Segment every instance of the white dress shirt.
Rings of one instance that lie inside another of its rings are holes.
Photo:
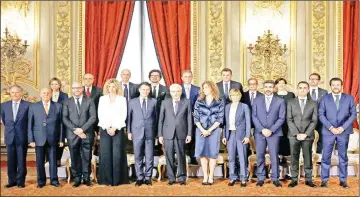
[[[172,101],[173,105],[173,110],[176,115],[175,106],[176,108],[176,102],[181,102],[179,101],[181,100],[174,100]],[[179,107],[179,103],[178,104]]]
[[[122,86],[122,89],[124,93],[125,85],[127,85],[128,90],[128,94],[130,98],[129,87],[129,82],[125,83],[121,82]]]
[[[239,103],[232,103],[230,107],[229,116],[229,129],[230,131],[235,130],[236,130],[235,122],[236,118],[236,114],[237,108]]]
[[[144,98],[139,97],[140,103],[141,109],[142,107]],[[148,106],[148,102],[147,104],[148,100],[147,97],[146,99],[145,97],[146,108]]]
[[[117,95],[115,98],[115,102],[113,103],[110,102],[110,97],[109,95],[105,95],[100,97],[98,108],[98,115],[99,121],[98,126],[105,130],[106,129],[111,127],[112,128],[116,128],[117,130],[121,130],[122,128],[126,126],[125,119],[126,121],[127,115],[127,103],[125,97]]]
[[[184,84],[185,94],[186,92],[186,98],[189,99],[190,99],[191,85],[192,84]]]
[[[80,96],[79,99],[79,103],[81,106],[83,96]],[[77,99],[74,95],[74,100],[76,106],[77,104]],[[80,109],[80,106],[79,107]]]
[[[257,94],[257,91],[253,91],[249,90],[249,94],[250,100],[253,93],[254,97],[253,99],[255,99]]]
[[[49,112],[50,107],[50,103],[52,102],[48,101],[48,103],[46,103],[43,101],[42,101],[44,109],[48,111]],[[45,104],[47,104],[47,109],[45,109]]]
[[[304,99],[304,106],[305,106],[307,101],[307,97],[302,97],[304,98],[298,97],[300,107],[302,102],[301,103],[301,99]]]

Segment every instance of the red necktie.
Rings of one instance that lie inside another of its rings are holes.
[[[90,93],[89,88],[87,88],[86,95],[89,99],[90,96],[92,94]]]

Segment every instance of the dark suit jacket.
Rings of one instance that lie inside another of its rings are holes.
[[[162,102],[159,116],[158,131],[159,132],[158,137],[164,137],[164,139],[173,139],[176,134],[177,139],[184,140],[188,136],[192,136],[192,126],[193,128],[192,119],[192,109],[190,105],[190,101],[186,99],[180,99],[178,106],[177,114],[174,113],[173,101],[170,97]]]
[[[215,84],[217,85],[219,92],[220,96],[225,102],[225,104],[227,104],[231,102],[229,98],[226,99],[225,97],[223,85],[223,81],[221,81]],[[230,87],[229,91],[234,88],[239,89],[242,95],[244,94],[242,84],[238,82],[234,81],[230,81]],[[243,102],[243,98],[242,96],[241,102]]]
[[[328,94],[328,91],[324,89],[320,88],[318,88],[318,94],[317,103],[319,104],[321,99],[324,95]],[[320,135],[322,129],[322,125],[321,121],[318,121],[315,129],[316,130],[319,132]],[[307,95],[309,99],[312,99],[311,94],[311,93],[310,91]]]
[[[128,106],[127,128],[127,132],[132,134],[132,138],[135,139],[143,139],[144,137],[147,139],[154,139],[156,135],[155,131],[157,127],[155,118],[157,117],[156,110],[156,100],[152,98],[148,98],[147,103],[147,113],[143,114],[139,97],[130,100]]]
[[[200,92],[200,88],[198,86],[192,85],[191,84],[190,93],[190,104],[193,110],[196,100],[198,99]],[[184,86],[185,85],[181,85],[182,89],[182,93],[181,98],[186,98],[186,94]]]
[[[152,94],[152,88],[149,95],[149,97],[156,99],[157,103],[156,101],[156,114],[157,116],[160,113],[161,103],[165,98],[171,98],[169,88],[160,84],[159,85],[159,89],[157,90],[158,92],[157,91],[158,95],[157,98],[153,97]],[[158,116],[156,118],[156,122],[155,124],[157,128],[158,122]],[[157,136],[157,131],[156,134]]]
[[[251,101],[250,96],[251,96],[249,92],[250,91],[246,91],[246,93],[245,91],[242,98],[242,102],[248,105],[248,106],[250,110],[250,117],[251,115],[252,108]],[[256,92],[256,96],[254,100],[256,99],[264,96],[264,94],[258,91]],[[252,119],[251,120],[251,128],[254,128],[254,125]]]
[[[66,128],[66,138],[69,139],[73,139],[78,136],[73,133],[73,132],[75,128],[79,128],[83,129],[84,133],[91,138],[92,138],[94,134],[93,131],[94,122],[96,121],[96,112],[95,105],[93,100],[85,97],[82,98],[82,100],[80,108],[80,115],[78,115],[77,109],[75,103],[74,97],[71,97],[63,103],[63,111],[62,109],[63,123],[65,124]]]
[[[51,101],[49,110],[48,115],[46,115],[42,100],[38,102],[31,105],[30,104],[28,118],[29,116],[28,129],[28,143],[35,142],[36,146],[44,146],[46,141],[51,145],[56,145],[60,142],[64,142],[63,131],[62,126],[63,128],[62,119],[62,108],[61,104],[57,103]]]
[[[61,91],[59,93],[59,97],[57,103],[61,104],[66,100],[68,99],[68,94],[65,93]]]
[[[21,100],[18,109],[17,115],[15,121],[13,120],[12,101],[13,100],[11,100],[1,104],[1,115],[2,121],[5,127],[5,137],[4,141],[6,145],[10,145],[13,144],[15,138],[16,140],[16,145],[22,145],[27,147],[28,141],[27,137],[28,123],[28,110],[31,103],[23,100]]]
[[[307,100],[305,105],[303,115],[301,112],[300,103],[299,105],[299,100],[297,97],[292,99],[288,100],[287,107],[287,123],[289,128],[288,137],[291,138],[296,138],[297,133],[298,134],[303,133],[307,135],[306,140],[314,139],[314,130],[316,126],[318,119],[318,113],[317,102],[312,100],[311,98]]]
[[[333,135],[329,129],[332,126],[336,128],[340,127],[344,128],[344,132],[341,134],[352,134],[353,132],[352,122],[356,119],[356,109],[354,99],[351,95],[342,93],[340,99],[339,110],[336,109],[336,105],[332,93],[330,93],[323,96],[320,101],[319,110],[318,108],[319,114],[319,119],[323,125],[321,132],[322,135]]]
[[[240,140],[242,141],[245,137],[250,138],[251,123],[250,118],[251,120],[249,107],[245,104],[241,103],[239,103],[236,110],[235,121],[235,125],[236,129],[235,134],[235,138],[236,140]],[[225,120],[226,120],[224,136],[228,141],[230,137],[230,131],[229,130],[230,126],[229,122],[230,118],[230,113],[231,103],[230,103],[226,105],[225,110]],[[232,131],[231,132],[235,132],[233,131]]]
[[[139,97],[138,84],[135,84],[131,82],[129,82],[128,88],[129,92],[128,97],[129,95],[129,100],[133,99],[134,98]],[[122,82],[121,85],[122,87]]]
[[[252,117],[255,128],[254,133],[254,135],[258,135],[258,134],[262,135],[262,129],[266,128],[272,131],[272,136],[283,136],[282,128],[282,124],[283,124],[286,118],[286,108],[284,99],[278,97],[274,95],[273,96],[269,109],[269,112],[266,112],[265,96],[254,100],[253,102],[252,109]]]

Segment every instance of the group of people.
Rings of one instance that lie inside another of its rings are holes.
[[[129,82],[132,73],[127,68],[121,71],[121,81],[114,79],[107,80],[103,89],[93,86],[94,76],[86,73],[83,78],[83,84],[76,82],[72,84],[72,97],[61,91],[61,81],[56,78],[51,79],[48,87],[41,89],[40,93],[41,101],[32,104],[22,99],[22,87],[15,85],[9,89],[12,100],[1,104],[1,116],[5,129],[5,139],[8,161],[8,183],[5,188],[16,186],[21,188],[25,186],[26,168],[26,157],[28,145],[35,147],[38,189],[44,187],[46,183],[44,163],[48,159],[50,166],[50,184],[56,187],[60,187],[57,175],[57,170],[66,138],[70,152],[73,187],[78,187],[81,183],[92,187],[90,162],[92,156],[94,139],[98,132],[100,139],[99,174],[99,184],[113,186],[129,183],[126,148],[128,140],[132,141],[135,159],[136,186],[151,185],[154,161],[154,152],[157,146],[164,146],[168,184],[173,185],[177,182],[181,185],[186,185],[186,151],[191,157],[200,159],[203,175],[202,185],[212,185],[214,181],[214,172],[221,142],[226,146],[229,158],[229,186],[234,186],[236,181],[240,180],[242,188],[246,186],[247,178],[249,143],[251,135],[255,137],[258,186],[263,186],[265,178],[265,153],[268,148],[271,160],[271,181],[277,188],[282,186],[279,180],[279,155],[286,156],[291,155],[291,183],[287,186],[295,187],[298,183],[300,148],[303,152],[306,186],[317,187],[312,181],[312,149],[315,129],[320,133],[319,150],[322,154],[321,167],[321,187],[327,187],[332,153],[335,141],[337,146],[339,157],[339,170],[340,185],[345,188],[349,187],[347,183],[347,148],[350,134],[353,133],[352,124],[356,117],[356,111],[353,96],[342,93],[342,80],[334,77],[330,81],[331,93],[318,87],[320,75],[316,73],[311,74],[308,82],[302,81],[297,84],[297,95],[286,90],[287,80],[280,78],[274,81],[266,80],[263,85],[264,93],[258,92],[258,80],[254,78],[248,80],[249,91],[244,92],[241,83],[232,80],[232,71],[226,68],[221,71],[223,80],[217,83],[210,81],[203,82],[200,88],[192,84],[192,71],[187,70],[182,73],[183,84],[172,84],[169,88],[160,84],[162,76],[160,70],[152,70],[149,74],[150,83],[146,82],[135,84]]]

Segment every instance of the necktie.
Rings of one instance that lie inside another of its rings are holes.
[[[16,102],[14,103],[13,104],[13,119],[15,122],[17,114],[18,110],[18,103]]]
[[[266,111],[269,112],[270,102],[270,97],[266,97]]]
[[[91,94],[89,90],[89,87],[87,87],[86,90],[86,96],[89,98]]]
[[[316,95],[316,91],[317,90],[313,89],[311,95],[312,98],[315,102],[317,100]]]
[[[146,103],[146,99],[143,99],[142,108],[143,115],[146,115],[146,110],[147,112],[146,107],[147,109]]]
[[[300,104],[301,111],[303,115],[305,105],[304,101],[306,100],[304,99],[300,99],[301,103]]]
[[[189,99],[190,99],[190,88],[188,86],[186,89],[186,98]]]
[[[227,81],[225,84],[225,90],[224,94],[227,99],[228,97],[228,95],[229,89]]]
[[[251,106],[253,104],[254,96],[254,92],[251,93],[251,99],[250,97],[251,102]]]
[[[339,99],[340,95],[335,95],[336,99],[335,98],[335,102],[337,110],[339,110]]]
[[[175,105],[174,110],[175,116],[177,114],[179,101],[175,101]]]
[[[79,98],[76,98],[76,106],[78,113],[79,116],[80,114],[80,105]]]
[[[127,84],[124,84],[124,96],[128,102],[128,89]]]
[[[48,103],[44,103],[44,107],[46,115],[48,115],[49,110],[48,107]]]
[[[156,92],[156,86],[153,86],[152,95],[154,98],[158,98],[155,96],[157,95]]]

